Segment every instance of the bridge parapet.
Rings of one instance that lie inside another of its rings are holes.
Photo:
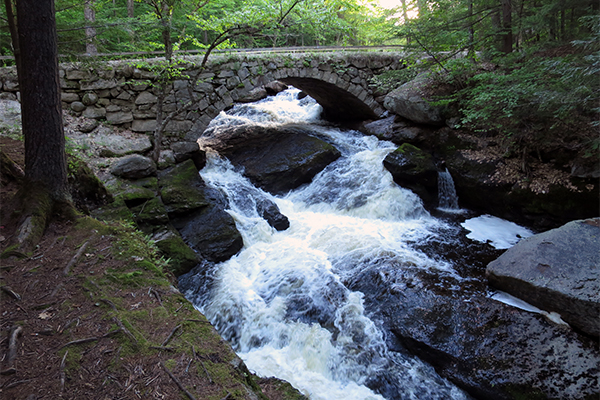
[[[370,84],[373,77],[386,71],[402,68],[402,57],[401,53],[377,52],[341,53],[244,54],[238,53],[214,56],[204,70],[199,72],[200,57],[183,57],[185,70],[182,76],[199,77],[193,91],[197,101],[190,111],[177,116],[166,127],[165,144],[181,140],[195,141],[218,113],[244,98],[254,89],[275,80],[294,85],[313,97],[323,106],[326,117],[336,120],[376,119],[384,112],[381,102],[376,98]],[[147,68],[141,67],[158,61],[147,59],[143,62],[125,61],[66,63],[60,65],[61,96],[64,108],[89,118],[105,119],[108,123],[141,132],[152,132],[156,125],[156,113],[158,89],[155,75]],[[182,79],[170,83],[163,111],[170,112],[190,99],[188,88],[189,79]],[[18,99],[18,84],[14,68],[1,68],[0,75],[2,90],[0,98]]]

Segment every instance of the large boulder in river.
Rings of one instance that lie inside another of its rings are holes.
[[[540,314],[528,312],[497,301],[486,296],[484,288],[469,287],[477,283],[459,278],[443,271],[426,270],[415,267],[413,263],[387,259],[379,259],[368,265],[361,265],[362,273],[345,283],[351,289],[365,294],[365,309],[380,316],[385,328],[394,334],[389,338],[399,352],[407,351],[430,363],[438,373],[465,390],[476,399],[497,400],[536,399],[597,399],[600,392],[597,373],[600,362],[600,353],[594,341],[576,333],[565,326],[556,324]]]
[[[427,74],[421,74],[411,81],[408,82],[388,94],[384,100],[384,107],[392,112],[416,123],[440,126],[445,123],[444,113],[445,109],[443,106],[435,105],[427,94],[427,88],[431,81]]]
[[[524,239],[487,266],[487,274],[490,284],[542,309],[559,313],[564,321],[590,335],[600,338],[600,219],[573,221],[559,228]]]
[[[324,141],[311,135],[309,130],[296,126],[288,126],[284,128],[275,128],[260,126],[240,126],[224,131],[218,131],[200,139],[200,147],[205,148],[211,148],[227,158],[235,165],[244,169],[244,175],[250,179],[255,185],[273,194],[281,194],[296,188],[303,184],[310,182],[314,176],[339,157],[340,153],[336,148]]]
[[[438,172],[432,155],[406,142],[395,151],[388,154],[383,162],[384,167],[392,174],[393,180],[401,186],[409,189],[416,193],[426,204],[434,204],[437,200],[437,186]]]

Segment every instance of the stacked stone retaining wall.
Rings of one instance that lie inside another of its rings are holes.
[[[237,54],[214,57],[204,70],[200,71],[200,57],[183,57],[182,78],[169,84],[163,110],[168,113],[189,100],[188,85],[192,77],[199,76],[193,91],[197,99],[195,106],[188,112],[176,116],[166,127],[166,142],[193,141],[199,137],[214,117],[237,101],[242,100],[254,89],[275,80],[287,78],[309,78],[335,85],[363,102],[378,116],[384,112],[381,102],[375,98],[371,82],[374,75],[402,67],[401,55],[397,53],[371,53],[366,52],[333,54],[307,53],[282,55],[265,54],[253,55]],[[156,113],[159,89],[156,83],[156,74],[152,72],[150,66],[159,63],[160,59],[139,61],[105,61],[66,63],[60,65],[61,96],[63,107],[79,115],[143,133],[152,132],[156,125]],[[19,99],[19,86],[14,66],[0,69],[1,99]]]

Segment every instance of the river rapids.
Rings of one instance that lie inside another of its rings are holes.
[[[206,316],[244,361],[250,370],[261,376],[274,376],[287,381],[312,400],[423,399],[469,399],[468,395],[435,373],[434,369],[413,356],[392,348],[393,339],[381,326],[376,310],[365,310],[363,293],[348,289],[347,284],[360,272],[377,264],[377,259],[393,257],[405,264],[462,280],[450,262],[421,251],[429,240],[445,241],[439,234],[448,230],[448,222],[430,215],[414,193],[395,184],[381,163],[387,154],[396,149],[396,145],[354,131],[335,128],[319,120],[320,107],[312,98],[297,99],[298,90],[292,88],[275,96],[253,104],[237,105],[214,120],[206,133],[214,136],[231,126],[257,124],[273,126],[292,124],[310,125],[313,134],[338,148],[343,155],[315,177],[311,183],[282,196],[273,196],[255,187],[225,159],[214,153],[207,153],[208,162],[200,174],[207,184],[221,191],[229,201],[229,209],[244,240],[244,249],[230,260],[216,264],[205,264],[180,278],[180,287],[185,296]],[[257,212],[255,198],[270,198],[290,220],[290,228],[284,231],[275,231]]]

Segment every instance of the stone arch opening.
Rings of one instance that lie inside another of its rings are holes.
[[[291,77],[277,79],[282,82],[293,86],[303,91],[316,100],[323,108],[323,117],[328,120],[335,122],[355,122],[379,118],[375,112],[366,104],[353,94],[331,83],[312,78]]]

